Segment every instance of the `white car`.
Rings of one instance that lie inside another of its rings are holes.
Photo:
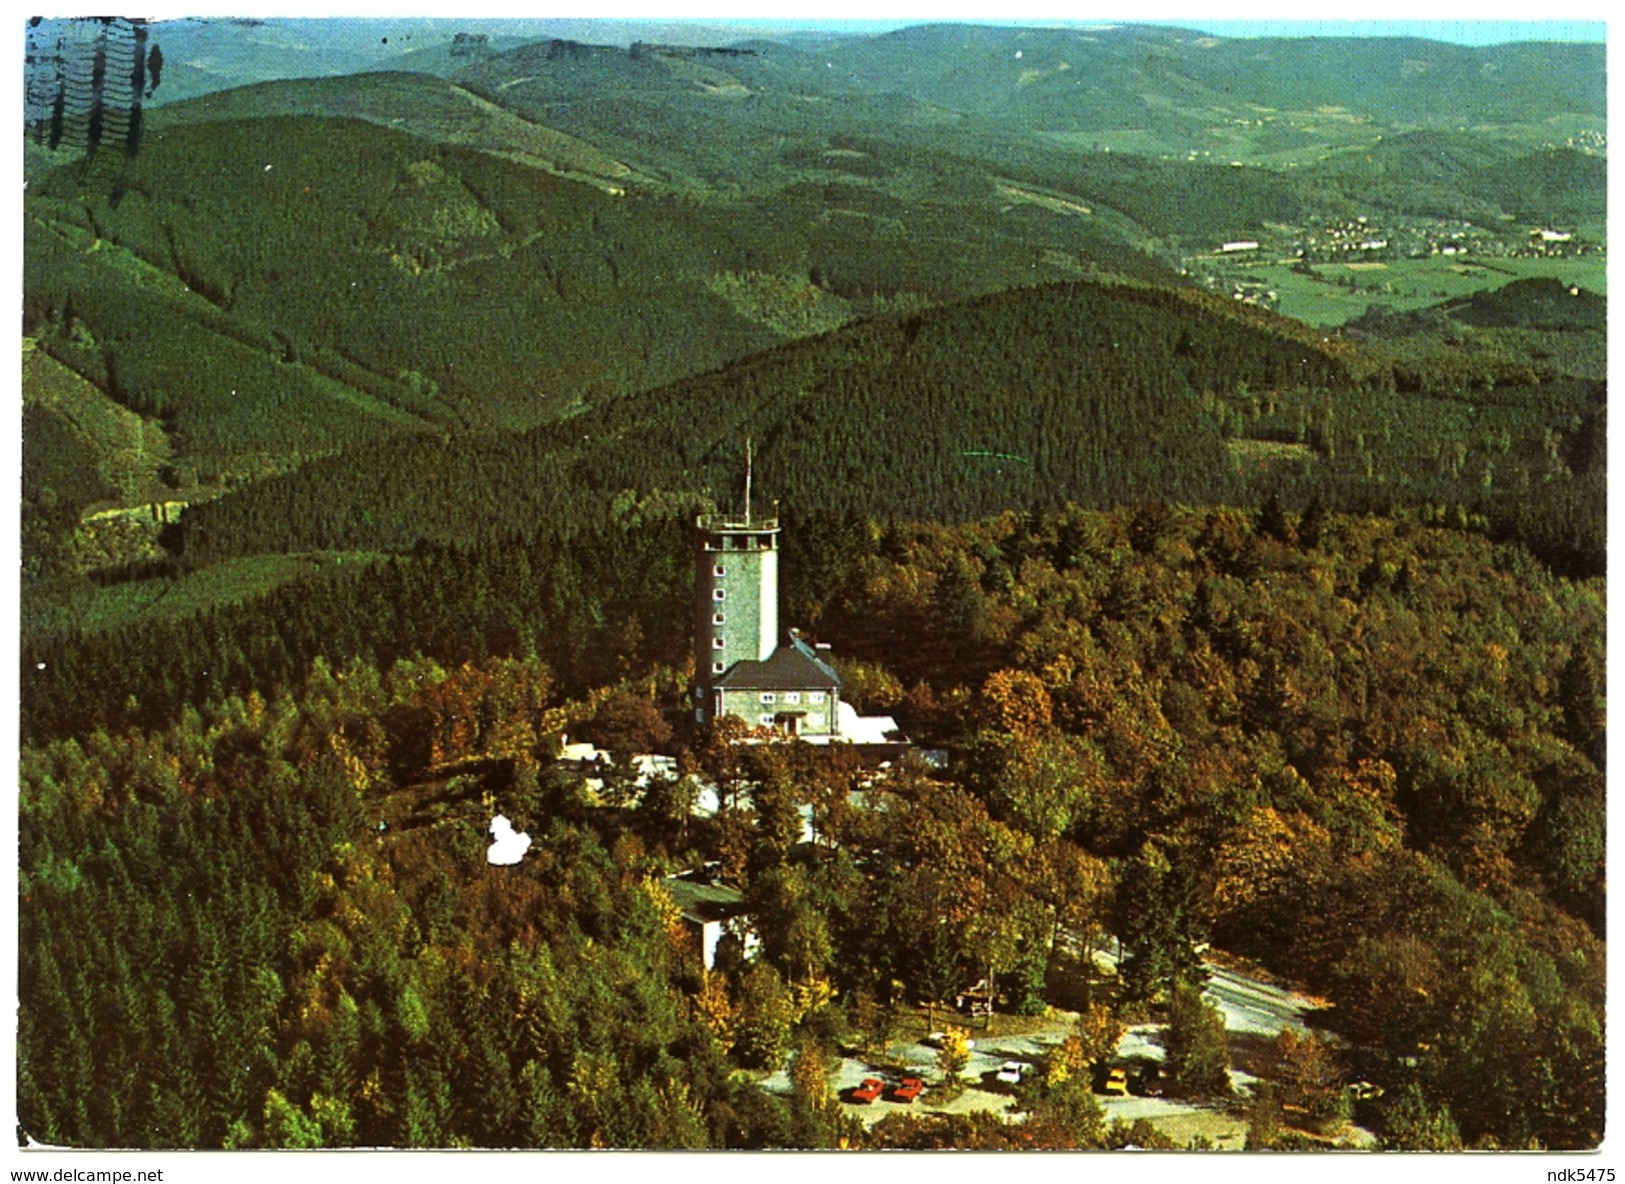
[[[996,1075],[996,1081],[1013,1086],[1020,1084],[1026,1071],[1030,1068],[1026,1063],[1014,1061],[1005,1061]]]

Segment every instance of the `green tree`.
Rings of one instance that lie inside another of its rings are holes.
[[[821,1148],[834,1146],[844,1127],[839,1106],[828,1082],[828,1065],[822,1048],[816,1038],[809,1034],[803,1034],[789,1068],[791,1087],[791,1112],[797,1135],[795,1142],[799,1146]]]
[[[765,953],[791,982],[800,982],[826,974],[835,952],[826,913],[814,896],[814,886],[806,869],[800,866],[773,866],[752,878],[747,894],[751,914]]]
[[[1276,1088],[1273,1082],[1266,1079],[1259,1082],[1248,1108],[1248,1126],[1245,1144],[1246,1151],[1266,1151],[1276,1149],[1280,1139],[1281,1107]]]
[[[899,1024],[895,1004],[879,1001],[871,991],[860,988],[853,997],[850,1019],[851,1025],[860,1042],[860,1048],[866,1059],[883,1060]]]
[[[1133,999],[1150,999],[1164,991],[1205,980],[1197,945],[1206,938],[1206,923],[1202,903],[1193,879],[1183,865],[1174,865],[1159,842],[1148,840],[1124,870],[1117,891],[1117,931],[1125,952],[1120,972],[1126,997]]]
[[[277,1148],[304,1149],[320,1148],[324,1145],[321,1124],[307,1115],[275,1089],[267,1093],[264,1109],[264,1145]]]
[[[998,764],[989,781],[988,800],[998,815],[1039,841],[1055,840],[1091,810],[1096,790],[1107,780],[1098,752],[1079,739],[1055,731],[1039,735],[1012,735],[999,746]]]
[[[1093,1000],[1081,1012],[1068,1038],[1077,1040],[1083,1067],[1087,1073],[1114,1055],[1127,1027],[1105,1004]]]
[[[1104,1115],[1087,1076],[1078,1076],[1059,1082],[1039,1081],[1023,1091],[1022,1101],[1028,1110],[1026,1124],[1038,1145],[1049,1148],[1086,1149],[1106,1146],[1107,1131]]]
[[[736,1017],[733,1024],[734,1051],[741,1064],[755,1068],[778,1069],[789,1050],[793,1018],[791,997],[777,971],[765,961],[758,961],[747,970],[739,986]]]
[[[1388,1100],[1383,1110],[1383,1146],[1390,1149],[1409,1151],[1458,1151],[1462,1149],[1461,1136],[1448,1108],[1430,1106],[1419,1085],[1410,1082]]]
[[[1209,1097],[1227,1095],[1231,1092],[1229,1076],[1230,1057],[1223,1015],[1217,1008],[1203,998],[1199,988],[1182,982],[1174,987],[1169,1003],[1166,1043],[1166,1067],[1172,1092],[1182,1097]]]

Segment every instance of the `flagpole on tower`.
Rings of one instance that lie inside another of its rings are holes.
[[[751,440],[748,435],[745,444],[745,477],[744,498],[745,522],[748,527],[751,520],[752,453]]]

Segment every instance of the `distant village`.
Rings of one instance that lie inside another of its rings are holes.
[[[1305,272],[1318,265],[1335,264],[1355,265],[1442,258],[1467,262],[1492,259],[1555,259],[1606,256],[1606,243],[1583,236],[1572,227],[1547,225],[1491,230],[1466,221],[1418,217],[1377,219],[1359,216],[1318,220],[1309,227],[1277,226],[1268,237],[1230,239],[1195,249],[1180,258],[1180,273],[1192,276],[1207,289],[1228,294],[1238,301],[1273,308],[1278,304],[1278,294],[1271,285],[1249,274],[1249,264],[1289,265]]]

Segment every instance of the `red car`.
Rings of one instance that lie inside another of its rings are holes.
[[[921,1079],[909,1077],[902,1080],[899,1086],[894,1089],[892,1096],[894,1101],[905,1103],[911,1103],[923,1092],[924,1083]]]
[[[865,1078],[860,1086],[852,1091],[852,1100],[857,1103],[869,1104],[876,1100],[885,1090],[884,1082],[875,1078]]]

